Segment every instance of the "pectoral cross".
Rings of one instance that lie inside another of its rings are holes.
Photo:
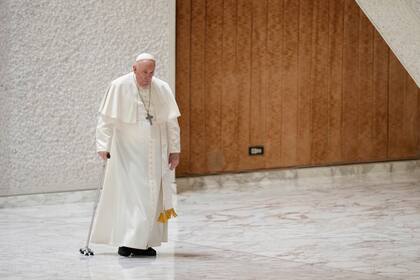
[[[153,116],[151,115],[147,112],[147,114],[146,118],[150,123],[151,126],[152,124],[152,122]]]

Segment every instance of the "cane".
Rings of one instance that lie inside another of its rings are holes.
[[[93,250],[90,249],[89,246],[91,235],[94,220],[96,212],[97,205],[98,205],[101,194],[101,189],[103,185],[104,181],[105,173],[107,162],[107,160],[104,160],[102,174],[101,181],[97,189],[96,198],[90,225],[86,243],[86,245],[84,248],[80,248],[79,251],[82,255],[89,256],[93,256],[94,254]],[[110,159],[110,155],[111,154],[107,153],[107,158]]]

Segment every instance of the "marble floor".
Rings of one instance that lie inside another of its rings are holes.
[[[382,280],[391,279],[420,280],[420,173],[414,172],[397,174],[380,173],[369,176],[345,176],[330,178],[314,178],[292,179],[270,184],[222,187],[183,193],[178,196],[178,216],[170,225],[170,242],[159,248],[157,258],[126,258],[118,256],[114,247],[94,245],[95,257],[84,257],[77,251],[83,244],[88,227],[92,206],[91,202],[61,204],[0,209],[0,279],[213,279],[321,279]]]

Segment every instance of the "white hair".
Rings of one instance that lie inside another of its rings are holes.
[[[155,60],[154,56],[148,53],[143,53],[139,54],[136,58],[136,62],[143,60],[151,60],[155,61]]]

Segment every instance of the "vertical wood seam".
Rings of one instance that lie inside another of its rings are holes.
[[[248,107],[249,109],[247,113],[249,115],[248,122],[248,128],[249,126],[248,133],[248,147],[251,142],[252,126],[252,122],[251,124],[252,117],[250,114],[251,110],[252,90],[253,86],[252,73],[252,63],[253,59],[252,55],[253,45],[253,38],[254,18],[254,5],[252,1],[251,4],[251,22],[250,43],[250,62],[249,60],[250,65],[249,78],[250,83],[249,90],[249,94]]]
[[[300,63],[299,65],[300,58],[299,60],[300,54],[299,56],[300,42],[300,6],[301,2],[299,1],[298,0],[298,5],[297,12],[298,10],[297,21],[297,55],[297,63],[296,67],[298,74],[296,78],[296,87],[297,91],[296,96],[297,96],[296,109],[296,137],[297,139],[299,136],[299,97],[300,93],[299,82],[299,69]],[[294,158],[295,162],[298,162],[298,145],[295,145],[295,153]],[[296,138],[295,141],[297,140]]]
[[[220,122],[219,125],[220,137],[219,141],[220,145],[220,150],[222,154],[222,166],[220,167],[222,171],[226,168],[224,151],[223,134],[223,105],[222,107],[223,98],[225,95],[225,86],[222,82],[221,88],[221,92],[218,97],[219,114],[219,118]],[[221,30],[222,28],[221,37],[222,43],[221,56],[221,61],[223,62],[224,55],[225,49],[224,35],[225,33],[225,0],[222,0],[222,25]]]
[[[189,108],[188,107],[189,112],[188,129],[190,133],[188,134],[190,139],[188,141],[189,144],[188,151],[189,154],[188,157],[189,163],[188,161],[186,173],[192,173],[191,170],[191,153],[192,155],[191,148],[191,112],[192,104],[191,97],[192,73],[191,68],[192,70],[192,39],[193,39],[191,35],[192,33],[192,16],[193,18],[192,11],[192,1],[194,0],[190,0],[189,22],[189,35],[190,33],[189,40],[189,81],[188,90],[189,90],[188,94],[189,100],[188,104]]]
[[[265,146],[267,145],[267,139],[269,134],[268,131],[269,129],[267,125],[268,124],[267,119],[267,117],[270,118],[272,114],[269,114],[269,107],[268,109],[270,103],[271,93],[269,95],[269,89],[268,85],[269,81],[268,77],[270,72],[268,64],[271,62],[269,58],[269,43],[268,45],[269,37],[269,27],[268,23],[269,19],[269,4],[268,0],[266,0],[265,4],[266,14],[266,21],[265,19],[266,24],[265,29],[266,27],[265,35],[266,39],[265,46],[265,52],[264,50],[265,56],[265,62],[264,64],[265,68],[264,73],[266,76],[264,80],[265,81],[264,88],[265,93],[264,96],[264,107],[265,115],[264,113],[265,118],[264,125],[264,139],[262,144]],[[264,156],[264,167],[267,167],[269,160],[268,156]]]
[[[331,52],[330,27],[330,1],[328,1],[328,22],[327,20],[328,28],[328,33],[327,31],[328,37],[328,50],[327,54],[328,61],[328,65],[330,69],[330,74],[328,78],[328,87],[327,96],[328,100],[327,105],[327,119],[328,123],[327,130],[327,136],[326,153],[324,156],[324,161],[329,158],[328,157],[328,152],[330,145],[331,140],[330,137],[330,128],[331,130],[330,123],[330,112],[331,92],[331,86],[332,66]]]
[[[235,108],[236,124],[234,132],[235,134],[236,140],[235,142],[237,143],[236,148],[236,153],[238,154],[236,157],[236,162],[232,164],[236,170],[237,168],[238,170],[239,162],[241,158],[240,153],[243,151],[240,151],[239,136],[239,130],[240,122],[239,124],[240,119],[239,114],[240,114],[239,105],[240,104],[238,98],[235,100],[237,100]],[[235,27],[235,60],[234,69],[236,70],[238,63],[238,41],[239,43],[238,36],[239,17],[238,14],[238,0],[235,0],[235,16],[236,20]],[[238,77],[236,75],[235,80],[235,85],[237,86]],[[236,97],[241,96],[237,92]]]
[[[360,84],[361,80],[361,65],[360,61],[362,52],[361,43],[362,33],[361,29],[363,28],[362,23],[362,19],[361,14],[362,12],[359,8],[357,14],[358,18],[357,23],[358,23],[357,34],[358,38],[357,39],[357,45],[358,43],[357,50],[358,56],[356,62],[357,66],[356,67],[357,71],[356,75],[357,83],[357,108],[357,115],[356,113],[357,119],[357,145],[358,143],[357,155],[356,160],[359,161],[361,160],[360,149],[360,145],[364,142],[360,139],[362,139],[361,118],[360,119],[361,98],[361,88]]]
[[[342,11],[342,34],[341,55],[341,68],[340,66],[341,72],[341,89],[340,108],[341,106],[340,115],[340,158],[343,158],[344,153],[343,152],[343,147],[344,143],[343,139],[344,121],[344,104],[343,100],[344,92],[344,61],[345,31],[345,12],[346,0],[343,0]]]
[[[404,72],[406,71],[403,71],[403,81],[402,104],[402,117],[401,115],[402,122],[401,120],[402,126],[402,130],[403,132],[407,132],[406,129],[407,125],[406,120],[406,108],[407,88],[407,78],[405,73]],[[402,153],[405,154],[406,150],[407,150],[407,146],[405,145],[404,144],[406,144],[408,135],[405,135],[405,137],[400,138],[400,142],[403,143],[402,147],[403,147]]]
[[[371,138],[372,136],[373,145],[374,145],[372,153],[374,158],[377,158],[378,156],[376,153],[377,140],[378,140],[376,131],[375,126],[376,128],[377,114],[377,106],[376,108],[377,102],[376,98],[377,99],[375,83],[375,64],[376,66],[375,60],[376,62],[375,55],[375,30],[373,27],[373,31],[371,35],[372,39],[372,65],[371,72],[372,70],[371,77],[371,81],[372,85],[371,85],[373,100],[373,104],[374,112],[371,131],[372,133]]]
[[[208,167],[207,148],[207,132],[206,134],[207,128],[207,123],[206,108],[207,84],[207,74],[206,76],[207,70],[206,72],[207,68],[206,66],[207,62],[207,51],[206,53],[207,39],[207,0],[204,0],[205,4],[204,17],[204,44],[203,48],[204,48],[203,54],[204,52],[204,57],[203,62],[204,60],[203,72],[204,70],[203,77],[203,95],[204,93],[203,100],[203,105],[204,111],[203,109],[204,115],[204,139],[205,155],[203,155],[205,158],[205,165],[207,173],[209,169]]]
[[[282,162],[283,160],[283,148],[282,150],[283,142],[283,130],[284,112],[283,108],[284,108],[283,104],[284,100],[284,84],[283,73],[284,59],[282,54],[284,46],[285,37],[284,36],[285,22],[284,13],[285,5],[284,0],[282,0],[282,12],[281,33],[281,41],[280,50],[281,54],[280,57],[281,61],[280,82],[281,80],[280,89],[280,108],[281,114],[280,112],[281,117],[280,126],[280,143],[279,147],[280,151],[280,157],[279,161]]]
[[[314,46],[316,46],[316,31],[317,33],[316,26],[317,28],[316,22],[316,18],[318,15],[318,5],[315,5],[317,6],[312,8],[311,31],[311,61],[309,74],[310,80],[310,87],[309,95],[310,93],[309,104],[310,111],[309,113],[310,119],[309,124],[310,122],[310,149],[309,153],[310,157],[309,164],[312,165],[314,161],[313,154],[313,144],[314,146],[313,139],[314,132],[313,121],[313,98],[314,84],[315,86],[314,79],[314,73],[315,73],[314,69],[314,65],[316,65],[316,59],[314,58],[315,54],[314,50]],[[314,34],[314,25],[315,27],[315,37]]]
[[[372,65],[370,70],[371,72],[370,88],[371,92],[370,94],[373,96],[373,107],[375,111],[373,113],[373,119],[371,123],[371,129],[370,127],[371,136],[370,134],[371,139],[371,143],[373,143],[373,145],[370,152],[370,157],[375,158],[376,158],[375,152],[376,140],[375,126],[376,114],[376,104],[375,83],[375,27],[369,22],[369,26],[370,24],[372,32],[370,33],[371,39],[371,45],[370,47],[372,51],[371,55]]]
[[[390,142],[390,138],[389,140],[390,135],[389,130],[390,132],[390,122],[389,124],[390,116],[390,104],[389,99],[390,89],[389,91],[390,85],[390,50],[388,46],[387,47],[387,69],[388,67],[387,76],[387,147],[386,158],[389,159],[390,157],[390,146],[389,148]]]

